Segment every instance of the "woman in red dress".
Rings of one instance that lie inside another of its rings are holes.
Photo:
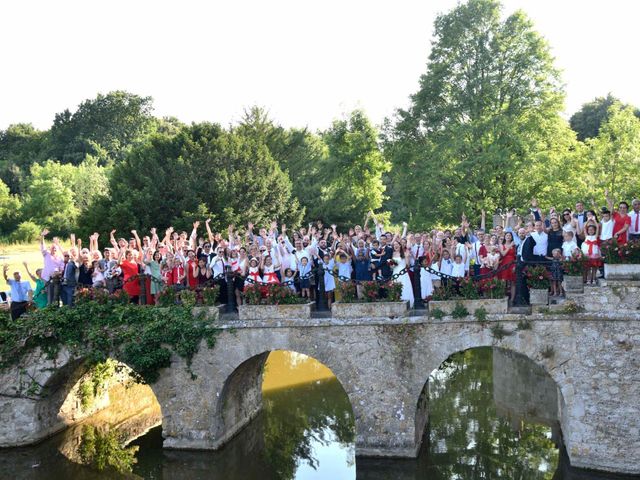
[[[123,288],[130,298],[131,303],[138,303],[140,292],[140,281],[136,278],[139,273],[139,264],[135,258],[132,250],[126,249],[124,255],[124,260],[121,256],[120,267],[123,273]]]
[[[502,245],[500,247],[500,251],[501,257],[499,267],[498,278],[506,282],[507,284],[507,290],[509,293],[510,299],[513,303],[515,296],[515,284],[516,278],[515,271],[516,249],[512,232],[506,232]]]

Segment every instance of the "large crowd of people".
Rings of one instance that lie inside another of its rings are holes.
[[[594,282],[601,264],[601,247],[615,239],[619,244],[640,240],[640,199],[633,200],[631,210],[624,200],[615,207],[607,195],[607,207],[587,210],[583,202],[577,202],[574,209],[542,211],[534,198],[527,215],[519,215],[513,210],[494,216],[492,228],[486,228],[486,215],[483,210],[480,222],[474,229],[465,215],[456,229],[425,232],[408,232],[406,222],[399,233],[388,232],[372,212],[368,214],[363,224],[339,231],[336,225],[325,226],[320,221],[292,230],[276,221],[257,229],[251,222],[240,232],[231,224],[225,234],[211,231],[210,221],[194,222],[191,232],[178,232],[170,227],[161,235],[154,227],[142,239],[134,229],[125,237],[112,230],[106,247],[100,248],[101,239],[97,232],[90,236],[88,246],[71,234],[70,247],[64,248],[60,239],[54,238],[48,243],[48,230],[43,230],[39,238],[44,264],[33,273],[25,263],[26,274],[35,282],[35,290],[15,272],[10,280],[4,267],[4,277],[11,290],[12,315],[15,319],[32,303],[40,309],[56,301],[53,285],[58,282],[60,300],[63,305],[73,305],[75,292],[80,288],[103,288],[111,292],[123,289],[134,303],[144,294],[147,303],[156,302],[160,293],[167,287],[198,289],[211,284],[219,284],[223,300],[229,294],[238,305],[243,304],[243,291],[249,284],[285,284],[298,295],[314,300],[323,290],[329,303],[338,298],[340,282],[356,282],[358,298],[363,296],[362,282],[392,280],[402,284],[402,299],[414,303],[413,275],[416,262],[426,268],[420,269],[420,296],[428,301],[436,287],[454,278],[495,276],[507,283],[507,294],[513,301],[515,292],[515,267],[518,261],[546,263],[552,276],[552,295],[562,295],[562,260],[584,256],[589,262],[585,282]],[[318,267],[324,268],[323,289],[319,288]],[[234,276],[229,282],[229,268]],[[146,281],[138,281],[142,273]]]

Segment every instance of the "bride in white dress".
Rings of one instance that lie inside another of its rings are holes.
[[[403,251],[402,245],[396,241],[393,245],[393,253],[392,257],[396,264],[393,269],[393,274],[395,275],[400,273],[409,263],[408,259],[410,254],[410,250],[408,247],[406,254]],[[402,284],[402,289],[401,300],[410,302],[410,308],[412,308],[414,303],[414,297],[412,284],[408,272],[405,272],[394,281]]]

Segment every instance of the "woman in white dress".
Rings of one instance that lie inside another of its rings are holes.
[[[392,258],[396,263],[393,269],[393,275],[399,274],[409,264],[410,248],[408,248],[406,254],[404,251],[401,244],[397,241],[393,243],[393,253]],[[414,303],[414,298],[412,285],[409,274],[406,271],[394,281],[402,284],[402,289],[401,300],[410,302],[410,308],[412,308]]]

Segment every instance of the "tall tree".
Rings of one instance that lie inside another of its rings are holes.
[[[329,153],[325,182],[322,187],[322,198],[330,221],[345,224],[351,224],[363,221],[368,211],[378,209],[383,205],[385,186],[382,181],[382,175],[390,169],[390,164],[383,156],[378,144],[378,132],[363,112],[355,109],[346,120],[335,120],[331,128],[322,135],[328,147]]]
[[[605,188],[609,190],[614,198],[628,200],[638,196],[638,180],[640,176],[640,120],[636,115],[633,107],[624,106],[619,103],[614,103],[607,112],[607,118],[600,128],[597,137],[587,140],[588,151],[587,156],[588,167],[585,172],[591,195],[595,195],[595,201],[603,201]]]
[[[152,108],[152,97],[143,97],[123,91],[113,91],[105,95],[99,94],[96,98],[82,102],[74,113],[66,110],[56,115],[51,132],[51,157],[65,163],[79,164],[89,154],[98,157],[101,164],[122,160],[132,146],[140,143],[157,126],[151,114]]]
[[[20,201],[17,195],[11,194],[7,185],[0,179],[0,232],[4,234],[9,233],[16,226],[20,212]]]
[[[46,159],[46,153],[48,146],[48,132],[36,130],[31,124],[15,124],[10,126],[5,130],[0,131],[0,178],[10,189],[12,193],[22,193],[26,177],[31,166]]]
[[[228,224],[243,225],[250,221],[265,225],[272,220],[293,224],[300,223],[303,212],[298,203],[291,195],[291,184],[287,176],[271,156],[265,144],[232,129],[227,131],[214,124],[202,123],[183,128],[178,135],[155,135],[146,144],[133,150],[124,161],[114,167],[110,180],[110,195],[99,198],[81,219],[84,230],[105,231],[103,221],[106,215],[116,229],[146,228],[153,226],[165,228],[171,225],[177,228],[187,229],[193,221],[211,217],[213,228],[226,230]]]
[[[573,114],[569,120],[571,128],[575,131],[579,140],[584,141],[589,138],[593,138],[597,137],[601,126],[608,119],[610,107],[621,101],[610,93],[605,97],[597,97],[592,101],[582,105],[581,109]],[[634,109],[636,117],[640,118],[640,109]]]
[[[408,110],[398,110],[396,120],[387,124],[384,137],[385,152],[392,161],[393,169],[390,178],[396,201],[413,207],[412,223],[422,226],[436,220],[455,221],[461,213],[478,213],[482,207],[488,210],[498,207],[524,206],[533,190],[533,183],[538,180],[554,181],[543,170],[558,171],[574,142],[574,135],[558,115],[563,110],[563,89],[546,42],[534,29],[531,21],[520,10],[501,20],[501,4],[495,0],[469,0],[436,19],[433,42],[426,73],[420,77],[420,89],[412,97]]]

